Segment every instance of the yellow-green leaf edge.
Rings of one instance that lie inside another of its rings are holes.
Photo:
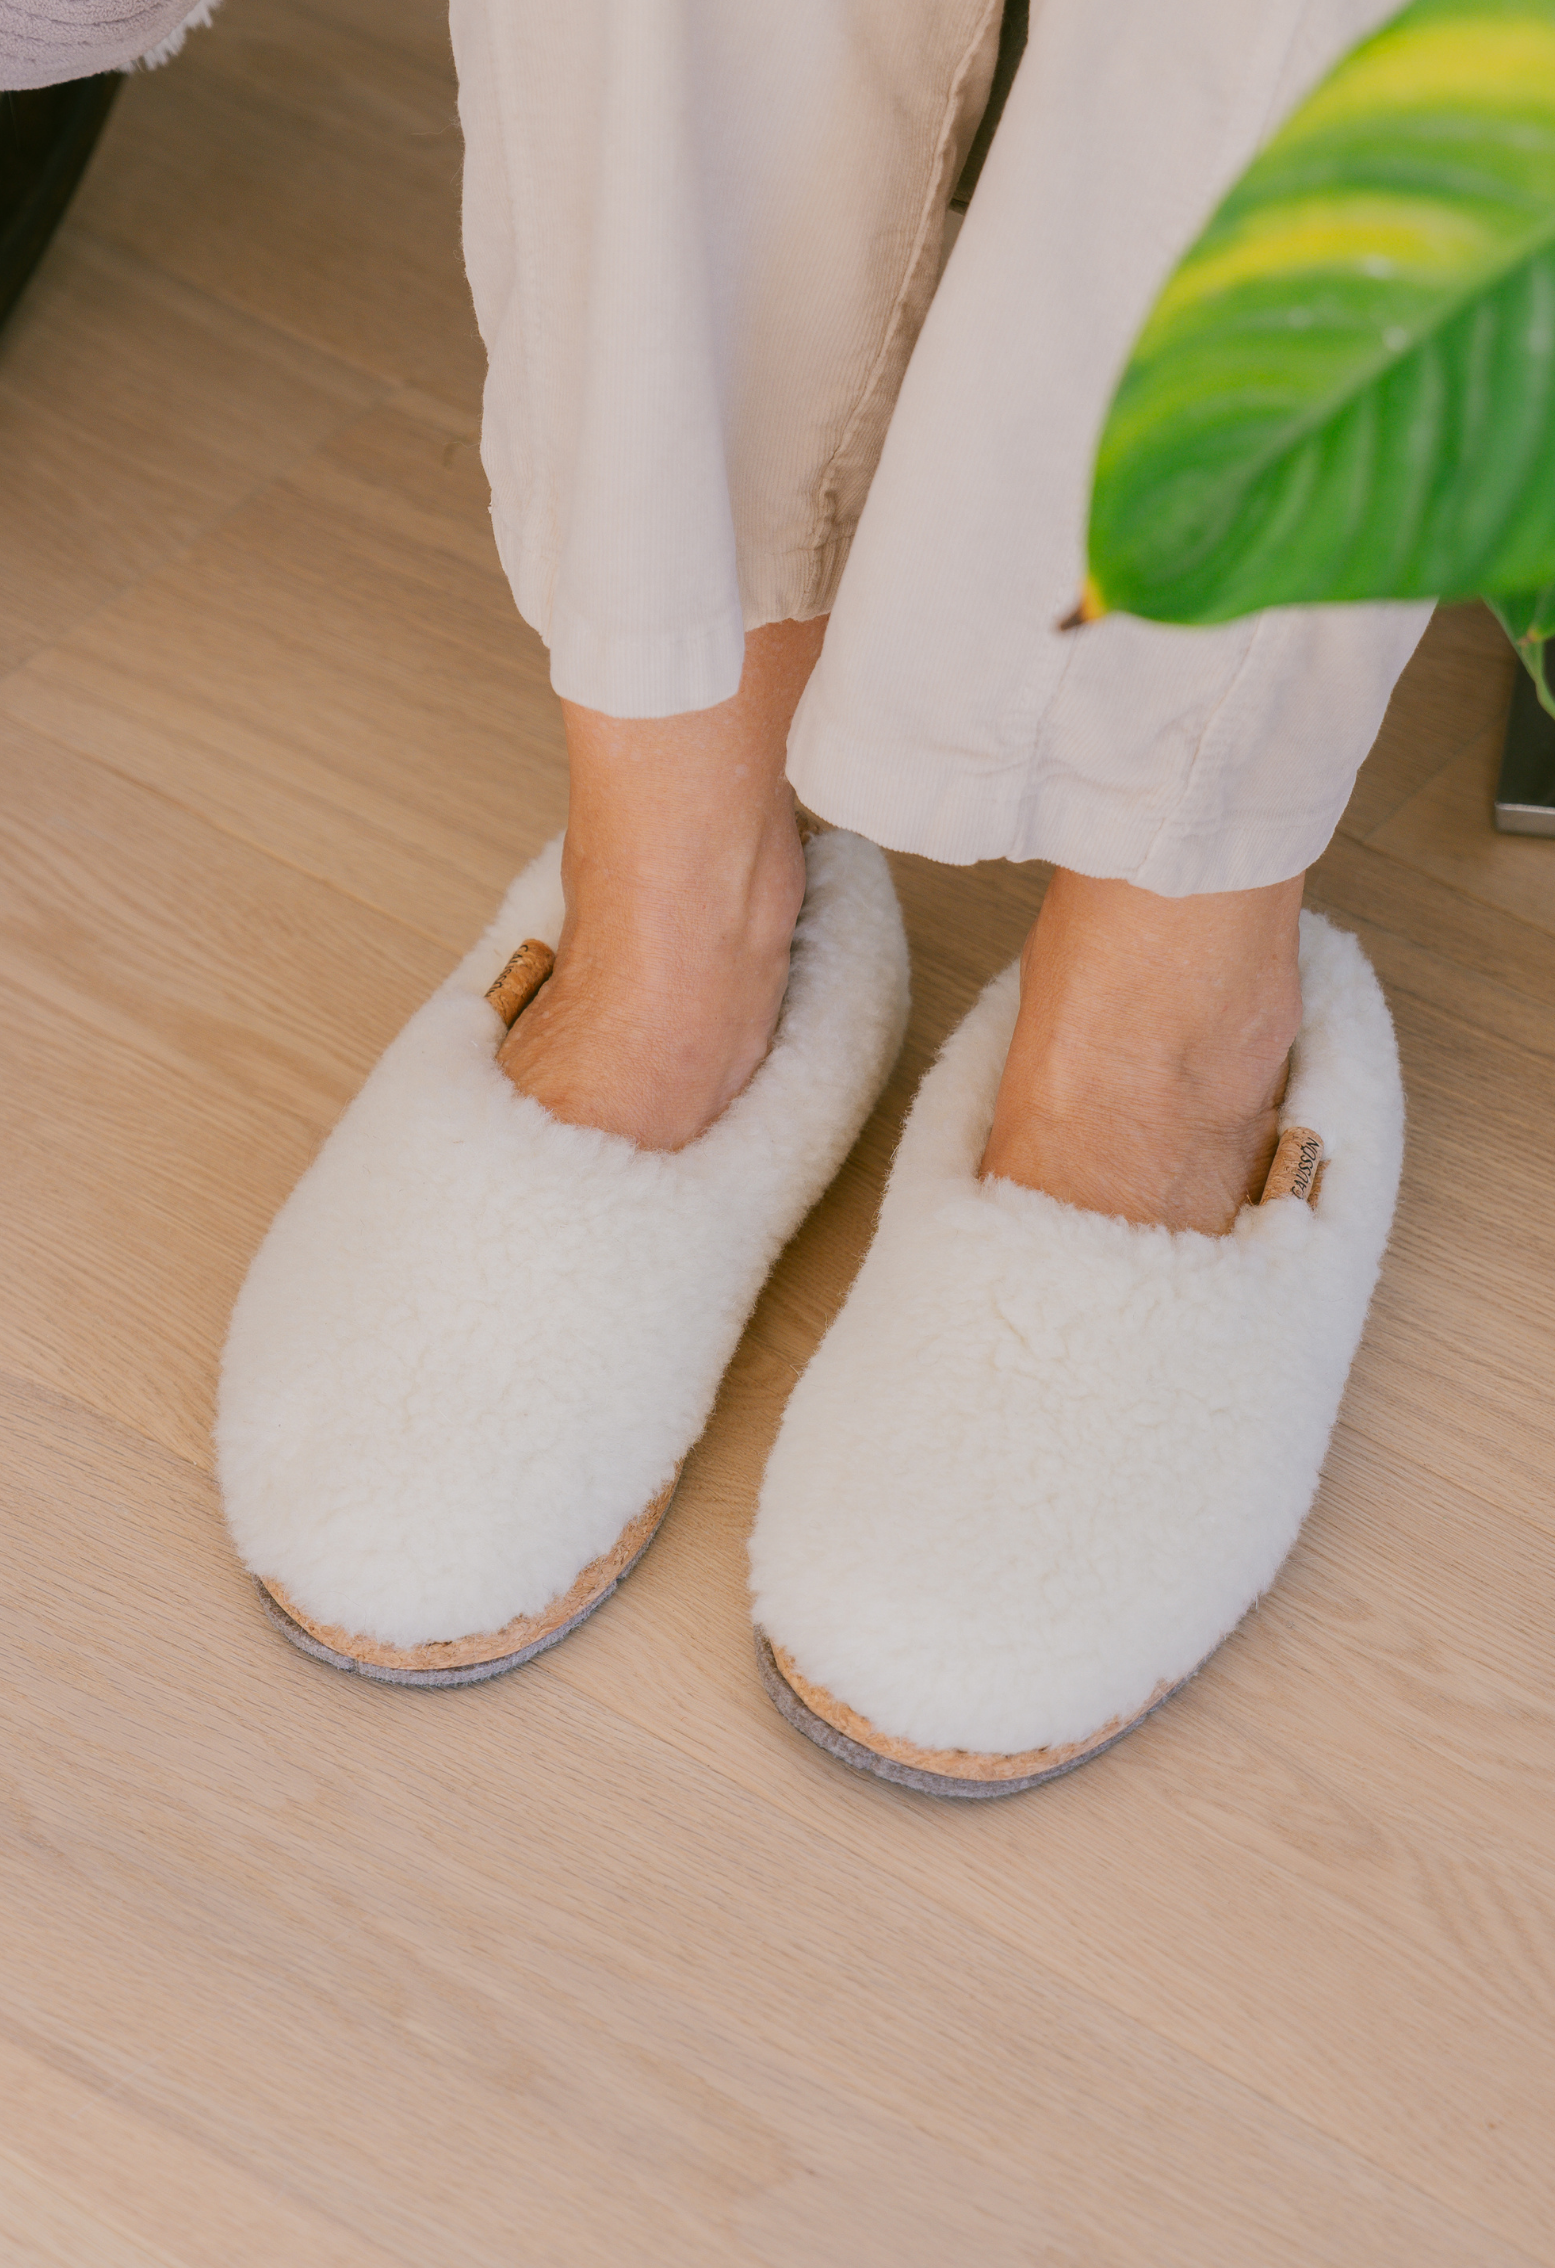
[[[1342,62],[1254,161],[1170,279],[1141,333],[1108,417],[1098,454],[1091,523],[1087,614],[1121,609],[1166,620],[1213,623],[1278,603],[1534,590],[1555,575],[1555,0],[1417,0]]]

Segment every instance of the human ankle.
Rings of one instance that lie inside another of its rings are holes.
[[[687,957],[699,962],[726,953],[759,958],[786,952],[805,891],[805,862],[789,797],[758,825],[739,829],[699,826],[674,839],[602,840],[598,829],[585,832],[582,841],[571,824],[563,847],[563,874],[567,942],[572,946],[586,939],[658,961]]]
[[[1037,1007],[1042,1044],[1027,1085],[1031,1094],[1054,1119],[1082,1120],[1108,1097],[1125,1097],[1140,1116],[1157,1124],[1186,1123],[1208,1131],[1218,1124],[1233,1125],[1278,1104],[1301,1019],[1299,985],[1250,991],[1243,1001],[1218,1000],[1208,1011],[1190,1002],[1168,1002],[1152,1015],[1149,1002],[1120,1001],[1105,989],[1075,988],[1061,1001]]]
[[[633,922],[655,938],[722,936],[785,947],[804,893],[804,866],[784,764],[789,722],[824,638],[825,621],[775,623],[748,635],[742,681],[736,696],[709,709],[665,718],[617,719],[564,702],[570,761],[570,800],[562,876],[571,922],[591,929]]]
[[[982,1170],[1040,1188],[1082,1208],[1220,1233],[1261,1183],[1273,1145],[1276,1117],[1302,1012],[1296,950],[1300,882],[1208,899],[1168,902],[1131,887],[1060,874],[1022,956],[1022,1002]]]

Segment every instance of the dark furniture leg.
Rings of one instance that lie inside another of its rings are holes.
[[[1555,718],[1543,706],[1529,670],[1519,665],[1512,701],[1495,804],[1495,824],[1499,831],[1555,837]],[[1544,649],[1543,665],[1548,672],[1548,648]]]
[[[0,324],[5,321],[42,254],[79,181],[122,80],[122,73],[109,73],[48,87],[0,93]]]

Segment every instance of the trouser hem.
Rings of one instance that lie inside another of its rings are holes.
[[[1288,810],[1202,831],[1174,827],[1171,817],[1098,792],[1078,776],[1048,777],[1034,794],[1025,764],[999,772],[956,767],[940,755],[905,773],[901,752],[854,743],[839,734],[819,734],[791,754],[788,775],[801,801],[827,822],[864,834],[885,848],[959,866],[992,859],[1049,862],[1095,878],[1120,879],[1171,897],[1267,886],[1299,874],[1322,854],[1343,811],[1344,794],[1298,814]]]
[[[493,505],[492,520],[499,555],[520,614],[550,648],[552,688],[563,698],[620,718],[664,717],[704,709],[734,696],[742,677],[745,634],[779,621],[812,619],[829,613],[849,555],[853,530],[835,531],[817,546],[753,560],[741,612],[732,606],[699,624],[636,632],[583,619],[555,600],[559,565],[557,557],[531,542]]]

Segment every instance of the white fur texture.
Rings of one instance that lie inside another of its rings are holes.
[[[809,845],[810,876],[779,1033],[748,1088],[698,1141],[676,1154],[646,1153],[620,1137],[564,1124],[514,1089],[495,1061],[502,1025],[481,995],[525,936],[557,940],[562,917],[558,842],[517,879],[488,935],[391,1044],[273,1225],[237,1300],[223,1367],[216,1443],[227,1514],[240,1553],[253,1572],[281,1583],[310,1617],[401,1646],[492,1630],[549,1605],[653,1498],[703,1429],[721,1377],[776,1254],[836,1172],[888,1074],[906,1025],[907,963],[900,915],[882,854],[858,837],[835,831]]]
[[[873,1245],[846,1304],[792,1397],[768,1469],[751,1544],[756,1620],[806,1674],[888,1733],[930,1747],[1006,1753],[1083,1740],[1197,1667],[1274,1578],[1309,1507],[1387,1238],[1401,1165],[1403,1104],[1392,1025],[1376,979],[1354,938],[1307,914],[1301,918],[1304,1018],[1282,1121],[1318,1129],[1329,1157],[1316,1210],[1294,1198],[1244,1210],[1227,1238],[1130,1225],[1010,1184],[975,1179],[1019,999],[1014,967],[992,982],[923,1084],[904,1133]]]
[[[197,4],[171,32],[139,56],[131,68],[147,70],[158,68],[170,61],[182,51],[190,31],[210,26],[218,0],[199,0]]]

